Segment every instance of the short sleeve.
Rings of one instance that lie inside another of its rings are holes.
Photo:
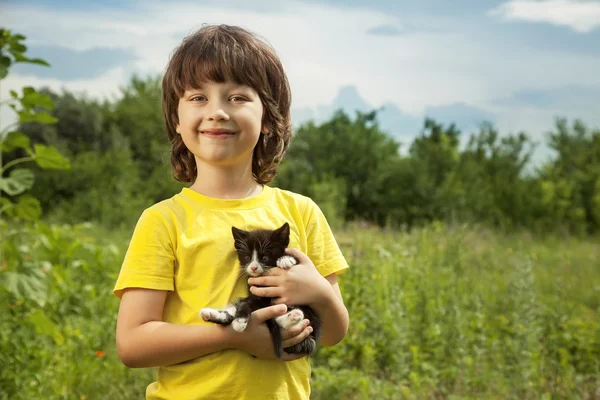
[[[175,258],[173,234],[173,229],[169,227],[164,217],[150,208],[145,210],[140,217],[137,223],[129,246],[124,259],[113,293],[120,298],[125,288],[141,288],[172,291],[174,287],[174,268]]]
[[[313,200],[309,199],[305,215],[305,219],[307,238],[307,254],[315,266],[322,276],[327,276],[333,274],[338,274],[349,268],[348,264],[341,251],[336,241],[332,231],[324,215],[318,206]]]

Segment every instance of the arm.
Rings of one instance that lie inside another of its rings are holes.
[[[125,290],[122,297],[117,320],[116,339],[118,353],[121,360],[126,366],[134,368],[170,365],[186,361],[215,352],[232,348],[243,350],[261,358],[275,358],[265,321],[285,313],[287,308],[274,306],[262,309],[253,313],[247,328],[243,333],[237,333],[229,326],[213,325],[207,326],[178,325],[161,321],[167,291],[134,288]],[[310,332],[303,323],[281,334],[285,345],[290,346],[303,340]],[[283,361],[298,359],[298,355],[284,354]]]
[[[116,337],[117,350],[121,360],[126,366],[134,368],[176,364],[185,361],[211,353],[233,347],[233,331],[219,325],[211,326],[190,326],[170,324],[162,321],[162,313],[167,294],[166,291],[143,289],[126,289],[122,296],[117,322]]]
[[[326,281],[321,290],[316,292],[321,296],[315,296],[315,301],[309,305],[316,311],[322,321],[323,331],[321,340],[321,344],[325,346],[332,346],[340,342],[345,336],[347,332],[349,324],[349,314],[344,304],[337,280],[337,277],[334,273],[324,278]]]
[[[348,329],[349,321],[349,314],[343,302],[336,275],[332,274],[326,277],[321,276],[311,260],[298,249],[287,249],[286,252],[298,259],[299,263],[290,269],[273,268],[269,276],[250,278],[248,282],[251,286],[250,291],[257,296],[276,297],[272,304],[308,305],[316,311],[322,322],[323,332],[320,343],[325,346],[331,346],[340,342],[344,337]]]

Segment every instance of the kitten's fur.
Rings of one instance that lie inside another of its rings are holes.
[[[289,242],[290,226],[286,223],[281,227],[275,230],[269,230],[263,229],[251,231],[246,231],[233,227],[232,231],[238,256],[243,274],[256,277],[269,274],[269,269],[275,266],[285,269],[289,269],[298,263],[295,257],[284,254]],[[300,322],[305,318],[309,319],[313,332],[300,343],[285,349],[287,353],[312,355],[316,349],[321,332],[321,322],[316,312],[307,306],[291,306],[285,315],[266,321],[269,328],[277,357],[281,358],[282,348],[281,333],[279,327],[286,329]],[[200,314],[204,320],[224,325],[231,324],[234,330],[241,332],[246,328],[251,312],[272,305],[272,298],[255,296],[251,292],[248,297],[237,300],[234,304],[220,310],[205,308],[201,310]]]

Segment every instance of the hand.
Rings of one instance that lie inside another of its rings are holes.
[[[273,304],[300,305],[304,305],[313,306],[321,303],[331,295],[332,289],[331,285],[318,271],[310,259],[304,253],[297,249],[286,249],[286,253],[295,257],[299,263],[289,269],[274,268],[270,270],[270,275],[252,278],[247,281],[251,286],[250,291],[255,295],[265,297],[274,297]]]
[[[268,328],[264,322],[269,319],[284,315],[287,311],[287,307],[277,305],[260,309],[252,313],[246,329],[242,333],[233,332],[235,342],[234,347],[260,358],[267,359],[276,359],[271,337]],[[296,345],[309,336],[313,328],[308,326],[309,320],[304,320],[286,330],[282,330],[282,347],[285,348]],[[291,361],[301,358],[306,355],[298,354],[289,354],[284,351],[280,360],[287,361]]]

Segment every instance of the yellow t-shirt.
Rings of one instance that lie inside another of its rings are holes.
[[[221,308],[248,293],[246,278],[241,277],[231,230],[232,225],[245,230],[279,228],[285,221],[290,224],[290,247],[299,249],[309,256],[322,276],[344,271],[348,266],[320,209],[311,199],[288,191],[265,186],[259,195],[244,200],[222,200],[210,198],[186,188],[171,198],[158,203],[143,212],[137,224],[113,293],[120,297],[124,288],[137,287],[169,291],[164,308],[163,320],[174,324],[195,325],[209,325],[198,315],[202,307]],[[149,385],[146,392],[147,399],[235,399],[262,400],[279,399],[302,400],[310,398],[310,363],[307,357],[289,362],[259,359],[239,350],[224,350],[175,365],[159,367],[157,381]]]

